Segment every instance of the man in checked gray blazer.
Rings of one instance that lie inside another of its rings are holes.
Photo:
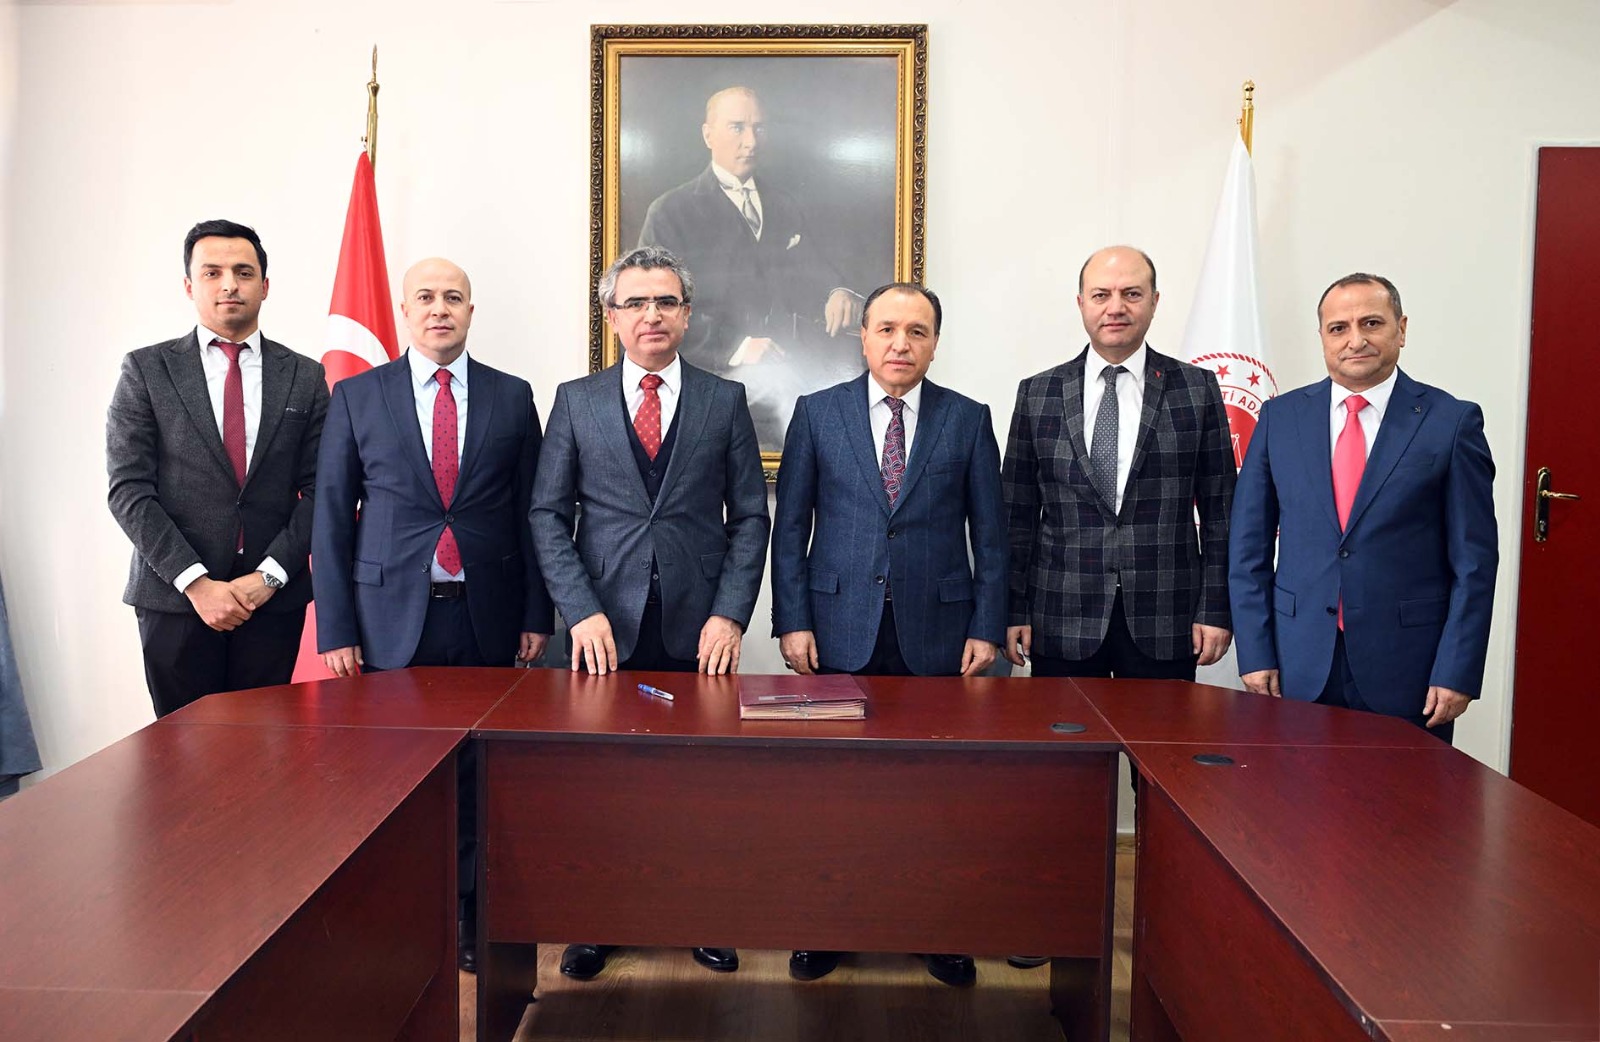
[[[311,588],[308,566],[316,461],[329,396],[321,365],[261,336],[257,317],[268,290],[265,252],[253,228],[221,220],[198,223],[184,239],[185,287],[198,312],[198,326],[183,336],[127,354],[106,420],[110,510],[135,547],[123,600],[136,608],[148,684],[157,716],[163,716],[208,693],[287,683],[293,671]]]
[[[558,387],[541,450],[530,513],[534,544],[549,593],[571,629],[571,666],[602,674],[614,669],[728,673],[737,671],[742,639],[759,592],[770,525],[758,444],[743,386],[688,365],[677,355],[690,319],[693,279],[666,249],[646,245],[619,258],[599,281],[598,294],[625,352],[619,364]],[[561,961],[563,974],[586,980],[602,970],[609,948],[572,944]],[[696,948],[696,960],[718,972],[738,968],[733,949]]]
[[[1231,639],[1227,576],[1229,511],[1236,478],[1228,423],[1215,375],[1149,349],[1145,339],[1159,298],[1153,261],[1135,248],[1114,246],[1091,255],[1080,273],[1078,303],[1091,344],[1076,358],[1020,382],[1002,473],[1009,530],[1009,616],[1005,652],[1015,665],[1031,655],[1034,675],[1194,679],[1196,664],[1212,664],[1224,654]]]

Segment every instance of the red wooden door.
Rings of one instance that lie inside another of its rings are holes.
[[[1522,539],[1512,712],[1511,777],[1595,824],[1600,823],[1600,676],[1595,669],[1600,613],[1600,408],[1593,399],[1593,377],[1600,340],[1594,329],[1595,305],[1600,296],[1600,148],[1548,148],[1539,153],[1526,466],[1521,508]],[[1576,499],[1540,497],[1537,483],[1546,467],[1548,492],[1580,496]],[[1547,516],[1543,533],[1537,523],[1541,499]]]

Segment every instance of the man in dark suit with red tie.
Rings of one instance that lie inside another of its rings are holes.
[[[213,219],[193,226],[184,240],[185,287],[200,321],[184,336],[127,354],[106,420],[110,510],[135,546],[123,600],[136,609],[148,685],[158,718],[210,693],[287,683],[292,675],[311,587],[306,565],[311,538],[315,468],[328,394],[321,365],[263,337],[257,320],[268,291],[266,254],[254,229],[230,221]]]
[[[509,666],[538,659],[553,629],[553,609],[538,570],[526,521],[541,438],[539,419],[529,383],[468,357],[467,338],[474,309],[469,278],[460,267],[436,257],[416,263],[406,274],[401,309],[410,335],[410,350],[393,362],[342,381],[334,389],[321,447],[314,547],[318,649],[337,676],[410,666]],[[475,759],[468,744],[458,759],[460,957],[462,969],[475,970]]]
[[[1397,367],[1408,324],[1396,287],[1382,276],[1356,273],[1337,280],[1318,303],[1318,322],[1329,379],[1279,395],[1264,405],[1240,474],[1233,512],[1230,581],[1242,681],[1257,693],[1394,715],[1423,726],[1449,743],[1454,721],[1481,692],[1498,560],[1497,528],[1493,508],[1493,467],[1479,406],[1417,382]]]

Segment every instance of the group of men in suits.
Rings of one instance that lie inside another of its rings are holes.
[[[401,307],[411,344],[398,360],[325,389],[321,367],[261,337],[257,318],[267,290],[265,253],[252,229],[219,220],[195,226],[185,241],[186,285],[200,316],[194,333],[129,354],[107,419],[111,509],[135,545],[127,599],[137,610],[152,698],[162,715],[208,692],[288,682],[311,586],[315,586],[319,650],[336,675],[417,665],[508,665],[540,657],[559,608],[571,631],[571,669],[736,672],[771,542],[774,629],[786,667],[800,674],[977,675],[1003,657],[1040,675],[1193,678],[1196,666],[1220,659],[1237,629],[1242,678],[1251,691],[1405,716],[1442,734],[1480,691],[1497,555],[1489,455],[1478,408],[1413,381],[1396,367],[1407,321],[1392,283],[1361,273],[1335,282],[1317,307],[1329,379],[1268,403],[1237,482],[1222,395],[1212,374],[1156,352],[1144,341],[1160,298],[1150,257],[1127,246],[1097,251],[1082,266],[1077,300],[1090,343],[1073,359],[1021,382],[1003,463],[987,406],[928,380],[943,320],[940,298],[916,283],[887,284],[867,298],[860,314],[864,374],[797,400],[770,520],[757,440],[743,385],[694,366],[680,354],[693,315],[694,277],[666,248],[644,245],[617,259],[596,290],[624,350],[618,365],[560,386],[543,430],[529,384],[468,356],[473,290],[464,270],[437,257],[407,270]],[[473,966],[473,766],[463,757],[460,929],[463,966]],[[563,954],[562,972],[586,980],[603,970],[610,948],[577,943]],[[974,981],[970,957],[928,955],[929,973],[954,986]],[[832,971],[840,953],[794,951],[790,974],[807,981]],[[695,948],[695,960],[718,972],[738,968],[734,949]]]

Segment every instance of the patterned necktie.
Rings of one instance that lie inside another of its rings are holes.
[[[740,188],[743,196],[742,200],[741,213],[755,238],[759,240],[762,226],[762,219],[752,200],[753,187],[745,185]]]
[[[643,399],[633,419],[634,429],[648,458],[653,461],[659,453],[662,443],[662,413],[658,389],[665,381],[656,373],[648,373],[641,378],[640,385],[643,392]]]
[[[887,396],[883,400],[890,410],[891,415],[884,442],[881,465],[881,472],[885,491],[890,505],[894,506],[900,493],[906,460],[904,423],[903,418],[904,399]]]
[[[447,369],[440,368],[434,375],[439,386],[434,405],[432,447],[432,468],[442,503],[447,509],[451,506],[459,472],[458,445],[458,418],[456,402],[450,388],[451,374]],[[440,566],[451,576],[461,575],[462,564],[458,545],[451,526],[447,524],[441,534],[436,547],[436,557]]]
[[[1332,477],[1337,516],[1342,530],[1346,530],[1348,521],[1365,466],[1367,451],[1364,432],[1358,418],[1359,412],[1369,404],[1363,396],[1356,394],[1345,399],[1347,415],[1335,446],[1332,461]],[[1341,593],[1338,614],[1338,627],[1344,629],[1343,606]]]
[[[1106,386],[1100,401],[1093,429],[1093,438],[1090,450],[1091,480],[1105,500],[1115,509],[1117,502],[1117,458],[1119,434],[1119,406],[1116,386],[1118,376],[1127,370],[1121,366],[1109,366],[1102,373]]]

